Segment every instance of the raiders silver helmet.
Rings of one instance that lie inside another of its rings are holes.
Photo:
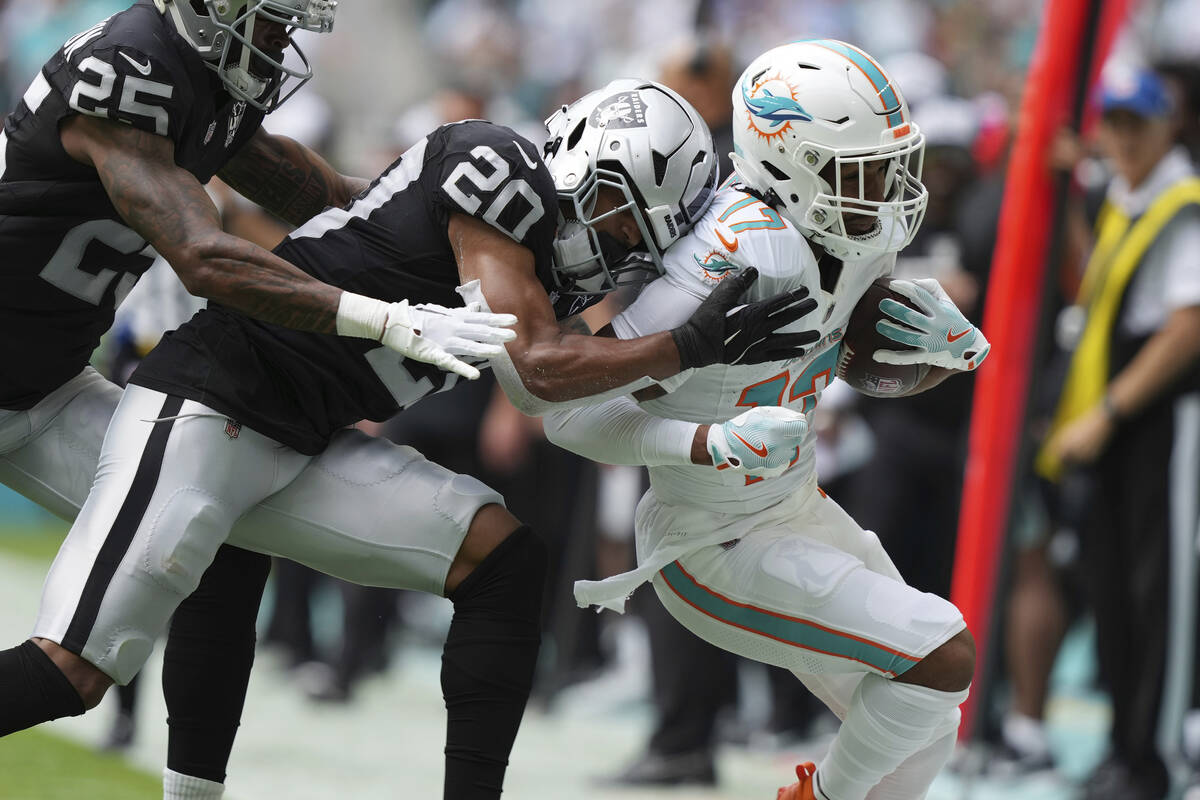
[[[231,96],[268,113],[282,103],[313,76],[306,56],[295,44],[291,45],[302,63],[300,68],[285,67],[282,53],[269,53],[253,44],[255,24],[266,19],[287,26],[289,34],[295,30],[326,32],[332,30],[337,0],[154,0],[157,7],[171,22],[176,30],[201,56],[209,67],[216,71]],[[290,79],[287,94],[281,93]]]
[[[623,285],[645,282],[663,273],[662,253],[686,232],[706,210],[716,192],[718,177],[717,159],[711,133],[699,114],[678,94],[657,82],[621,78],[561,109],[546,121],[549,137],[545,147],[545,159],[556,185],[560,216],[554,249],[554,275],[560,294],[592,295],[609,292]],[[644,243],[632,251],[614,237],[594,229],[596,222],[627,210],[632,211]],[[595,213],[597,194],[604,185],[617,190],[624,199],[615,208]]]

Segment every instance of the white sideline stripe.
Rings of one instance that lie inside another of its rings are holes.
[[[2,180],[6,169],[6,161],[7,141],[5,132],[0,128],[0,180]]]

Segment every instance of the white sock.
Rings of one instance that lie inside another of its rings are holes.
[[[864,800],[872,788],[909,758],[935,740],[957,730],[960,717],[958,707],[967,697],[969,691],[945,692],[893,681],[871,673],[859,683],[838,734],[816,772],[815,788],[827,800]]]
[[[923,800],[937,775],[954,754],[957,741],[957,731],[953,731],[934,741],[908,758],[894,771],[885,777],[867,793],[867,800]]]
[[[1043,722],[1015,711],[1010,711],[1005,716],[1002,727],[1002,735],[1005,742],[1011,747],[1021,753],[1036,756],[1044,755],[1049,753],[1049,743]]]
[[[224,784],[176,772],[169,769],[163,769],[163,800],[220,800],[223,794]]]

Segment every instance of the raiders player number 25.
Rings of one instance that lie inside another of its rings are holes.
[[[246,195],[297,225],[330,204],[341,205],[362,187],[360,180],[341,176],[307,149],[261,130],[265,107],[233,97],[204,59],[153,3],[141,2],[72,37],[43,67],[6,121],[0,139],[0,237],[7,258],[0,270],[0,324],[22,334],[0,336],[0,408],[27,409],[81,371],[112,320],[115,307],[159,253],[167,258],[191,292],[231,305],[250,315],[299,328],[336,332],[341,293],[271,254],[221,231],[217,210],[201,186],[218,173]],[[286,27],[276,20],[259,21],[255,42],[280,56],[288,44]],[[380,339],[383,331],[352,329],[346,333]],[[279,91],[274,79],[267,94]]]

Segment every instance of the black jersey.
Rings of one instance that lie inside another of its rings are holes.
[[[345,209],[330,209],[295,230],[275,251],[282,257],[327,283],[382,300],[460,306],[458,267],[446,232],[451,214],[464,213],[484,220],[533,252],[538,278],[550,292],[552,247],[557,218],[554,183],[535,146],[510,129],[477,119],[443,126],[409,150]],[[313,454],[322,450],[335,430],[363,419],[384,420],[429,393],[451,388],[459,376],[407,358],[368,340],[301,332],[253,320],[229,309],[213,304],[161,341],[133,374],[130,383],[197,400],[301,452]]]
[[[58,132],[62,120],[76,114],[99,116],[174,140],[176,164],[206,183],[260,127],[262,113],[226,95],[218,78],[148,0],[112,16],[67,41],[44,66],[6,121],[0,139],[0,344],[0,408],[27,409],[85,367],[103,332],[111,326],[115,307],[152,262],[155,254],[138,234],[125,225],[108,198],[95,170],[70,158],[61,145]]]

